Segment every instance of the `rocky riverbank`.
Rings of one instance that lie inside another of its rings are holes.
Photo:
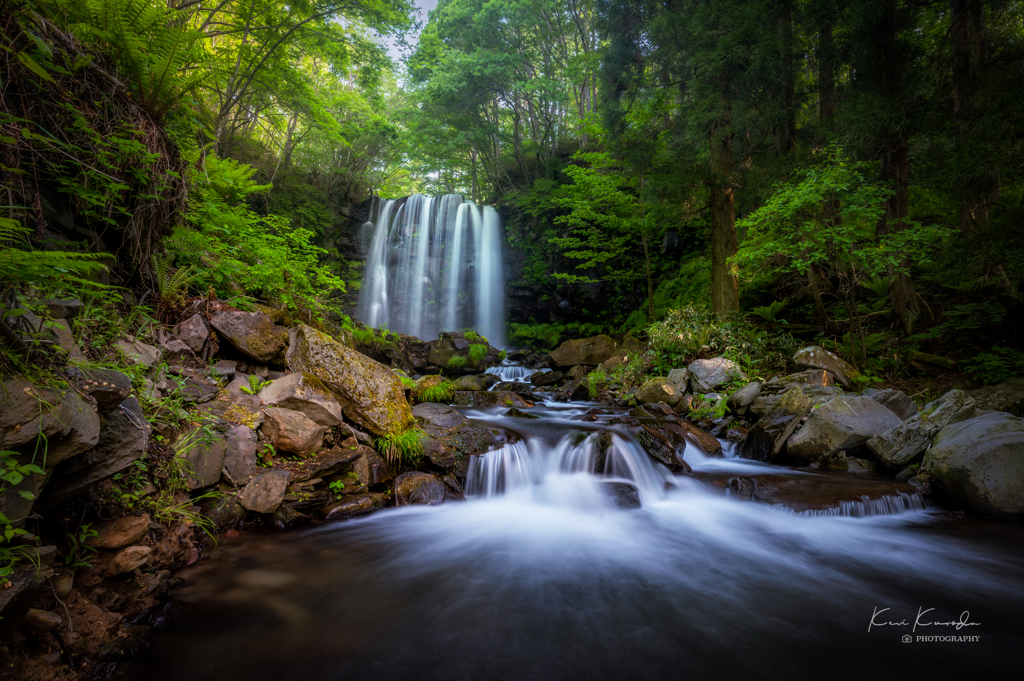
[[[624,399],[615,381],[617,367],[636,359],[637,340],[600,337],[569,341],[547,355],[522,351],[507,357],[474,333],[444,334],[435,341],[307,326],[269,308],[249,313],[219,302],[206,304],[176,325],[117,342],[118,368],[73,361],[48,382],[12,376],[4,381],[0,426],[9,469],[0,503],[13,531],[14,560],[0,596],[0,636],[7,674],[22,679],[102,677],[147,649],[153,630],[173,615],[174,570],[196,563],[217,535],[233,536],[240,528],[277,528],[356,517],[393,505],[440,503],[465,499],[464,484],[474,458],[518,441],[517,423],[536,417],[534,404],[590,401],[579,422],[601,421],[627,432],[657,464],[677,474],[698,476],[739,499],[816,512],[867,499],[933,496],[951,509],[998,517],[1021,517],[1024,387],[1014,382],[969,394],[956,389],[922,406],[899,390],[854,390],[856,369],[820,347],[805,348],[792,357],[793,373],[753,382],[728,358],[701,359],[645,381]],[[788,478],[694,473],[686,454],[689,446],[703,457],[731,456],[862,478],[864,482],[819,495]],[[612,434],[595,434],[592,473],[604,474]],[[498,425],[470,419],[451,404],[501,415]],[[147,421],[156,404],[180,408],[179,419]],[[631,506],[639,499],[625,484],[614,492]]]

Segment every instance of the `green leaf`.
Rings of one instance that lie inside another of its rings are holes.
[[[54,79],[37,63],[25,52],[19,52],[17,56],[24,66],[37,75],[47,81],[53,84],[56,84]]]

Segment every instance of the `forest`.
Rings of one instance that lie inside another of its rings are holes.
[[[927,669],[1005,672],[1019,636],[1024,390],[1024,1],[999,0],[0,0],[0,680],[338,678],[619,679],[626,667],[646,676],[802,678],[815,663],[795,637],[821,618],[814,644],[839,676],[869,664],[903,664],[865,624],[874,602],[891,604],[894,622],[921,597],[952,619],[978,602],[988,647],[935,653]]]

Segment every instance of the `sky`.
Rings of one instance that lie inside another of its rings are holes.
[[[414,0],[414,4],[420,11],[419,20],[425,24],[427,19],[428,12],[436,7],[438,0]],[[404,56],[391,39],[387,38],[385,42],[388,46],[388,52],[391,57],[397,61]],[[413,34],[408,39],[411,44],[415,45],[417,36]]]

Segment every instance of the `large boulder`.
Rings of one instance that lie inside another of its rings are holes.
[[[740,456],[757,461],[771,461],[779,455],[785,443],[799,424],[801,419],[810,411],[814,403],[812,398],[801,387],[794,387],[774,399],[766,411],[750,430],[741,444]]]
[[[808,387],[800,387],[801,393],[812,400],[812,406],[817,406],[843,394],[843,390],[839,387],[806,386]],[[750,404],[749,411],[756,417],[763,417],[777,404],[788,391],[772,395],[763,393]]]
[[[814,386],[821,387],[830,387],[836,384],[835,376],[830,371],[819,369],[809,369],[782,377],[775,377],[764,384],[763,389],[769,392],[780,392],[795,386],[806,387]]]
[[[131,395],[132,383],[129,377],[118,371],[107,369],[87,369],[82,371],[81,392],[96,400],[97,409],[99,413],[103,414],[116,407]]]
[[[806,369],[820,369],[830,371],[844,387],[851,387],[852,381],[860,376],[860,372],[853,366],[833,353],[818,346],[811,346],[800,350],[795,353],[792,360],[798,367]]]
[[[247,510],[259,513],[273,513],[282,503],[286,494],[289,481],[289,472],[276,468],[263,471],[256,475],[246,486],[238,496],[238,503]]]
[[[278,407],[302,413],[317,424],[327,427],[332,427],[342,424],[342,407],[326,385],[312,374],[304,373],[294,373],[266,384],[259,390],[258,397],[269,407]]]
[[[478,423],[469,420],[457,410],[449,406],[433,403],[423,403],[413,407],[413,414],[428,437],[424,445],[424,454],[434,465],[447,470],[459,477],[466,477],[468,465],[471,456],[485,452],[506,441],[504,435],[497,433]]]
[[[670,371],[666,380],[680,396],[686,393],[688,389],[690,375],[688,369],[684,368],[677,368]]]
[[[716,358],[696,360],[687,367],[690,374],[690,384],[694,393],[708,393],[714,391],[719,386],[734,380],[747,380],[746,376],[735,362],[721,357]]]
[[[125,339],[120,340],[114,343],[114,347],[120,351],[129,364],[136,366],[140,366],[151,367],[160,363],[162,356],[160,350],[133,337],[130,336]]]
[[[897,424],[891,429],[868,440],[867,445],[881,460],[894,466],[903,466],[927,449],[935,435],[946,426],[975,417],[976,402],[962,390],[952,390],[933,402],[927,404],[923,410],[905,421]]]
[[[86,541],[86,545],[99,549],[120,549],[136,543],[143,539],[148,534],[151,517],[147,514],[140,515],[130,515],[97,522],[92,527],[97,534]]]
[[[760,396],[761,390],[761,383],[757,382],[751,382],[729,395],[727,402],[730,409],[739,412],[743,412]]]
[[[385,485],[393,481],[393,476],[385,460],[375,451],[369,447],[360,445],[358,449],[360,456],[352,463],[352,471],[357,477],[360,490],[380,485]]]
[[[679,404],[683,394],[665,377],[656,377],[647,380],[634,392],[634,396],[638,404],[663,403],[673,407]]]
[[[186,483],[190,490],[211,486],[219,481],[223,471],[226,452],[226,441],[223,433],[201,428],[193,428],[179,436],[180,457],[184,460]]]
[[[532,374],[529,378],[529,382],[536,387],[546,386],[555,384],[562,380],[565,375],[562,371],[539,371]]]
[[[28,455],[36,455],[36,465],[52,467],[95,446],[100,438],[101,421],[96,409],[73,390],[67,390],[62,393],[49,388],[41,388],[21,378],[12,378],[4,381],[0,391],[0,447],[6,450],[25,450]]]
[[[1014,378],[1000,384],[986,387],[968,393],[975,400],[978,409],[1006,412],[1018,416],[1024,416],[1024,378]]]
[[[919,412],[918,408],[915,401],[903,392],[895,389],[887,389],[885,390],[874,390],[869,393],[865,391],[874,400],[887,408],[903,420],[907,420]]]
[[[234,347],[247,356],[263,364],[273,363],[279,360],[287,345],[288,336],[285,330],[275,325],[270,316],[261,312],[226,311],[215,314],[210,321],[214,329]]]
[[[582,364],[591,365],[598,365],[603,363],[614,355],[617,345],[613,339],[605,334],[589,338],[571,340],[562,344],[550,353],[551,361],[560,366],[569,367]]]
[[[456,378],[452,382],[452,389],[456,391],[485,391],[488,387],[488,380],[482,375],[467,375]]]
[[[305,325],[300,325],[290,330],[290,340],[286,358],[291,369],[296,372],[306,372],[318,378],[335,393],[348,419],[363,428],[379,435],[394,435],[409,429],[415,421],[405,396],[405,389],[398,377],[390,369],[359,353],[344,346],[325,334]]]
[[[81,455],[71,458],[57,467],[47,488],[43,501],[44,505],[53,505],[69,499],[86,490],[94,484],[123,470],[146,453],[152,428],[145,418],[141,406],[135,397],[129,397],[102,418],[102,426],[96,446]]]
[[[889,410],[867,396],[844,397],[835,398],[815,409],[803,427],[790,437],[786,445],[787,455],[804,462],[813,462],[824,456],[830,456],[841,451],[850,452],[864,445],[869,438],[883,433],[899,425],[902,421]]]
[[[976,513],[1019,517],[1024,515],[1024,420],[1001,411],[982,415],[947,426],[938,433],[923,462],[922,470],[927,473],[935,491],[955,507]]]
[[[275,407],[265,409],[266,419],[262,425],[261,430],[274,446],[276,450],[293,453],[301,457],[307,457],[315,453],[319,449],[323,442],[325,427],[317,423],[301,412]]]
[[[395,479],[394,494],[397,505],[437,505],[442,503],[447,495],[448,491],[442,480],[432,474],[415,471],[402,474]]]

